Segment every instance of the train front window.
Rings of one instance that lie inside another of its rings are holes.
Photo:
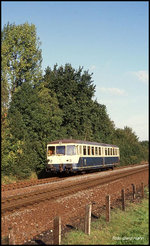
[[[65,155],[65,146],[56,146],[56,154],[59,155]]]
[[[67,148],[67,155],[76,155],[76,150],[75,145],[68,145]]]
[[[55,154],[55,146],[49,146],[48,149],[48,156],[56,155]]]

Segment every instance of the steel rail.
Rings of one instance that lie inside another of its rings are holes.
[[[2,214],[8,211],[10,211],[36,203],[39,203],[46,200],[50,200],[52,201],[65,196],[70,195],[83,190],[92,188],[96,186],[101,185],[112,182],[125,177],[141,172],[148,170],[149,166],[148,165],[145,167],[141,166],[137,168],[132,168],[132,170],[127,170],[123,169],[122,171],[118,171],[117,173],[109,173],[108,176],[98,177],[96,177],[84,180],[78,181],[74,181],[70,184],[65,184],[60,187],[52,188],[53,189],[47,188],[37,191],[31,192],[25,195],[21,195],[13,196],[9,198],[6,198],[2,199],[2,205],[1,210]]]
[[[35,179],[36,180],[31,180],[22,182],[14,183],[3,185],[1,185],[1,189],[3,193],[4,192],[9,190],[13,190],[27,187],[35,185],[48,183],[58,181],[63,179],[63,178],[61,179],[57,177],[51,177],[53,178],[48,178],[39,180]]]
[[[17,189],[24,188],[31,186],[43,184],[48,183],[62,181],[64,179],[69,178],[67,177],[50,177],[52,178],[39,179],[41,180],[34,179],[26,181],[14,183],[1,185],[1,191],[3,192]],[[126,166],[119,166],[115,167],[115,170],[126,168],[128,167]],[[127,166],[129,167],[136,166],[144,165],[142,164],[136,164],[132,165]],[[89,173],[87,174],[87,173],[83,175],[90,175]],[[145,164],[147,164],[146,162]]]

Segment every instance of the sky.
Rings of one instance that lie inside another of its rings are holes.
[[[93,83],[96,87],[95,97],[93,99],[106,106],[108,115],[114,123],[116,128],[123,128],[126,126],[131,127],[134,133],[136,134],[140,141],[149,140],[149,95],[148,91],[149,83],[148,59],[149,23],[148,1],[9,1],[1,1],[1,28],[9,22],[18,25],[27,22],[36,26],[37,34],[41,41],[42,59],[43,57],[42,65],[43,75],[47,66],[52,67],[57,63],[59,67],[67,63],[71,64],[73,68],[78,69],[80,65],[84,71],[89,71],[89,73],[93,73],[92,77]]]

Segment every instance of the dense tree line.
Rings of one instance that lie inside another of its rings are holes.
[[[1,88],[1,99],[2,97],[1,111],[2,161],[2,175],[14,175],[19,178],[27,178],[33,170],[38,174],[43,170],[46,162],[46,144],[53,140],[65,138],[71,138],[116,144],[120,147],[121,159],[121,165],[126,164],[138,163],[143,160],[148,160],[148,141],[139,142],[138,138],[130,127],[125,127],[122,129],[116,129],[114,122],[110,119],[105,105],[99,103],[93,99],[95,92],[95,86],[92,80],[92,74],[80,67],[76,70],[69,64],[60,67],[56,64],[53,68],[47,67],[43,76],[41,66],[42,58],[39,39],[36,34],[36,29],[34,25],[26,23],[21,25],[8,24],[3,27],[2,36],[2,65]]]

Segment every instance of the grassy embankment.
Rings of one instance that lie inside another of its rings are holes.
[[[91,222],[91,235],[87,235],[83,232],[79,230],[73,230],[70,232],[66,233],[65,237],[62,240],[61,244],[69,245],[67,244],[74,245],[123,245],[149,245],[149,211],[148,206],[149,208],[149,203],[148,197],[149,195],[147,188],[145,191],[145,198],[141,202],[136,204],[128,202],[128,204],[126,207],[126,211],[124,212],[117,208],[111,211],[111,220],[108,224],[105,220],[105,215],[101,216],[96,222]]]
[[[31,176],[27,179],[23,180],[24,179],[21,180],[14,176],[9,175],[11,176],[3,176],[2,174],[1,181],[2,185],[7,184],[19,182],[23,181],[27,181],[33,179],[38,179],[38,178],[35,172],[32,172]]]

